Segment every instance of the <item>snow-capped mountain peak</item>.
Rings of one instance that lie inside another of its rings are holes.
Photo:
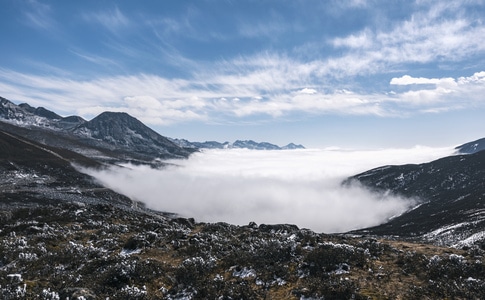
[[[172,141],[180,146],[188,148],[213,149],[240,149],[263,150],[284,150],[305,149],[305,147],[301,145],[297,145],[293,143],[291,143],[285,146],[281,147],[277,145],[266,142],[256,142],[252,140],[237,140],[232,143],[226,141],[222,143],[215,141],[195,142],[191,142],[187,140],[183,139],[171,139]]]
[[[142,123],[142,122],[126,113],[120,112],[103,112],[95,118],[76,127],[72,132],[75,134],[102,141],[112,145],[117,148],[124,148],[136,152],[164,156],[171,153],[178,153],[182,156],[188,155],[188,152],[171,141],[167,138],[160,135]]]

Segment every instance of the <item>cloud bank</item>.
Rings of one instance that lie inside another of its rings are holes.
[[[217,75],[191,80],[175,79],[166,79],[155,75],[121,76],[101,78],[87,81],[78,81],[57,77],[48,77],[21,74],[0,68],[0,87],[7,98],[25,101],[35,106],[53,107],[54,103],[60,113],[75,113],[89,119],[105,111],[121,111],[129,113],[149,125],[164,125],[184,122],[217,120],[221,122],[232,122],[251,117],[263,118],[267,117],[276,118],[290,115],[294,113],[317,114],[368,115],[393,117],[424,113],[484,106],[482,95],[485,93],[485,71],[475,73],[469,77],[448,78],[415,78],[408,75],[390,79],[390,87],[404,87],[414,85],[423,87],[405,90],[377,93],[356,92],[348,89],[337,89],[329,91],[306,87],[304,80],[295,79],[292,83],[285,70],[278,70],[275,66],[274,70],[242,75]],[[72,99],[83,99],[74,103]],[[275,58],[274,63],[282,62]]]
[[[261,224],[289,223],[321,232],[341,232],[380,224],[392,216],[400,214],[415,204],[415,199],[406,199],[375,194],[358,185],[343,187],[340,182],[347,177],[380,165],[426,162],[450,154],[452,149],[440,149],[421,147],[410,149],[400,149],[363,151],[341,150],[253,151],[247,150],[211,150],[196,154],[187,160],[170,161],[179,165],[160,170],[137,166],[100,172],[87,171],[105,185],[134,199],[145,202],[148,207],[163,211],[174,212],[186,217],[194,217],[197,221],[214,222],[220,221],[242,225],[247,224],[252,221]]]

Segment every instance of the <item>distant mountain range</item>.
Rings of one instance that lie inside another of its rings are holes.
[[[237,141],[233,143],[203,142],[205,143],[191,142],[181,139],[172,139],[161,135],[151,129],[135,118],[126,113],[116,112],[104,112],[89,121],[77,116],[62,117],[56,113],[41,107],[33,107],[26,103],[17,105],[4,98],[0,97],[0,129],[12,132],[41,143],[71,150],[99,160],[104,160],[108,162],[128,162],[155,165],[163,164],[159,160],[171,158],[186,158],[200,148],[222,149],[229,148],[242,148],[262,150],[305,149],[303,146],[291,143],[283,147],[267,143],[257,143],[253,141]]]
[[[195,142],[191,142],[184,139],[172,139],[172,141],[182,147],[190,148],[209,149],[240,149],[263,150],[286,150],[305,149],[305,147],[301,145],[297,145],[293,143],[291,143],[285,146],[281,147],[277,145],[266,142],[256,142],[252,140],[237,140],[232,143],[226,141],[222,143],[215,141]]]

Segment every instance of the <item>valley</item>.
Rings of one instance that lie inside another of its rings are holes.
[[[0,298],[5,299],[150,299],[466,299],[480,299],[485,293],[485,228],[483,151],[446,157],[424,164],[379,167],[351,177],[341,184],[357,181],[378,193],[387,193],[420,198],[419,205],[381,225],[338,234],[319,233],[289,224],[257,224],[253,222],[239,226],[221,222],[202,222],[170,212],[148,209],[143,202],[133,200],[102,185],[92,177],[79,171],[79,167],[99,169],[131,163],[163,168],[165,159],[185,159],[198,149],[183,147],[149,130],[140,122],[126,114],[103,114],[94,122],[74,118],[79,125],[61,128],[62,117],[27,105],[18,106],[2,98],[0,110],[0,225]]]

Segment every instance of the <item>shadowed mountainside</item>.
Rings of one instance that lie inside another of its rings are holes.
[[[154,131],[135,118],[125,113],[105,112],[88,122],[77,116],[62,117],[44,108],[34,108],[27,104],[16,105],[8,100],[0,97],[0,119],[4,119],[0,124],[0,129],[37,142],[43,144],[67,149],[95,159],[113,163],[126,162],[160,165],[157,160],[171,158],[186,158],[197,149],[187,149],[179,146]]]
[[[412,237],[443,244],[462,246],[475,243],[483,243],[485,236],[485,150],[469,155],[459,155],[447,157],[427,163],[417,165],[387,166],[374,169],[351,177],[349,181],[356,180],[368,187],[381,192],[398,194],[417,199],[419,205],[410,211],[394,218],[382,225],[358,231],[355,233],[369,233],[379,235],[396,235],[402,237]]]
[[[470,142],[466,143],[455,148],[460,154],[472,154],[481,151],[485,150],[485,138],[483,138]]]

